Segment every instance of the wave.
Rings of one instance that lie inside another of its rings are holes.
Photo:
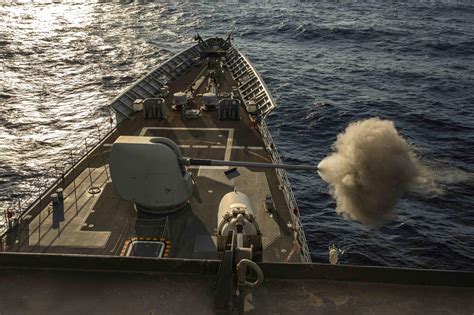
[[[463,54],[470,54],[474,52],[474,40],[463,41],[455,42],[447,40],[443,40],[445,41],[432,41],[426,42],[424,46],[434,50],[455,53],[455,52]]]
[[[349,26],[345,27],[337,26],[327,26],[317,25],[310,23],[297,24],[292,22],[286,22],[275,27],[275,32],[279,34],[284,34],[300,40],[330,40],[334,41],[355,40],[362,42],[372,41],[380,39],[387,40],[392,37],[407,36],[407,31],[404,31],[392,29],[384,29],[372,27]]]
[[[470,131],[474,130],[474,126],[464,123],[458,119],[455,120],[451,117],[444,115],[440,116],[440,113],[430,113],[426,111],[417,111],[415,112],[409,112],[402,115],[403,119],[414,124],[422,124],[426,128],[437,130],[441,130],[447,132],[466,131]],[[434,106],[440,106],[443,104],[434,104]],[[439,117],[435,117],[436,114]]]

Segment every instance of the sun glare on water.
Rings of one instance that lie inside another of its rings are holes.
[[[5,9],[11,11],[12,16],[15,16],[24,21],[30,21],[29,25],[33,31],[40,33],[51,33],[56,32],[66,27],[80,27],[91,23],[90,16],[94,6],[90,6],[88,2],[77,2],[75,6],[69,2],[45,0],[25,1],[14,1],[18,4],[34,4],[31,6],[11,6]]]

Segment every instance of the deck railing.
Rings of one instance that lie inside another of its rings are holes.
[[[276,106],[276,105],[263,80],[245,55],[240,52],[237,48],[233,47],[228,51],[227,61],[227,65],[234,79],[240,83],[239,88],[240,94],[246,105],[252,100],[258,108],[254,115],[259,124],[260,129],[267,149],[271,157],[273,163],[282,164],[281,159],[265,122],[265,118]],[[281,169],[275,169],[286,200],[290,213],[297,243],[296,246],[298,246],[305,262],[312,262],[303,228],[299,216],[299,210],[285,170]]]
[[[95,137],[85,139],[83,144],[77,145],[59,162],[55,163],[47,173],[53,181],[42,178],[33,182],[28,186],[37,188],[33,191],[28,191],[23,197],[11,198],[10,205],[3,209],[3,223],[0,227],[0,237],[2,237],[11,229],[15,228],[30,211],[38,205],[45,206],[50,202],[50,195],[55,192],[55,189],[60,187],[64,189],[67,185],[66,180],[72,174],[72,180],[76,180],[77,175],[85,169],[90,168],[91,160],[91,153],[100,147],[108,137],[116,131],[116,127],[112,125],[106,130],[97,126],[93,130]],[[104,163],[104,170],[99,176],[105,171],[108,178],[109,175],[105,166],[105,157],[101,155],[102,159],[96,162]],[[95,182],[91,174],[83,180],[90,179],[92,186]],[[69,194],[64,196],[66,198],[70,195],[76,193],[74,189]],[[84,163],[84,167],[80,168],[81,163]],[[81,184],[74,182],[77,185]]]
[[[246,56],[235,47],[233,47],[228,51],[226,63],[233,79],[239,82],[239,86],[238,86],[241,97],[247,107],[252,101],[256,107],[256,110],[253,114],[257,121],[263,121],[267,116],[276,106],[276,105],[263,80],[256,69],[255,69]]]
[[[160,93],[160,89],[166,85],[169,80],[178,77],[195,64],[194,59],[199,57],[200,53],[206,44],[199,43],[181,51],[152,69],[130,86],[123,91],[111,101],[111,107],[116,111],[118,122],[124,119],[129,119],[134,115],[133,102],[137,99],[146,99],[152,97],[154,97]]]
[[[311,257],[302,225],[300,220],[298,207],[286,171],[283,169],[276,169],[276,172],[289,209],[296,238],[300,247],[300,250],[305,262],[311,262]],[[269,153],[273,163],[282,164],[280,156],[264,120],[259,126],[266,148]]]

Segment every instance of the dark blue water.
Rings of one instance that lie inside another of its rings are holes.
[[[193,29],[197,28],[203,37],[225,34],[234,28],[235,44],[243,50],[261,73],[279,106],[269,117],[267,122],[284,160],[293,163],[316,163],[329,154],[336,136],[352,121],[376,116],[394,121],[399,131],[413,146],[420,159],[431,168],[437,191],[428,195],[406,194],[397,206],[398,219],[378,230],[372,230],[356,222],[345,220],[336,214],[334,202],[325,183],[315,174],[291,173],[290,177],[299,206],[313,260],[319,262],[327,262],[327,247],[334,243],[344,251],[340,262],[352,264],[474,270],[474,5],[468,1],[415,1],[411,3],[376,1],[311,2],[254,1],[146,2],[116,3],[18,4],[1,1],[0,11],[0,195],[4,202],[27,195],[38,178],[46,183],[51,176],[51,164],[64,159],[69,149],[91,132],[96,126],[109,124],[108,102],[151,67],[192,43]]]

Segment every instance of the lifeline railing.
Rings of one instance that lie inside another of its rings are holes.
[[[276,107],[275,103],[263,80],[244,54],[234,47],[229,52],[228,66],[235,80],[248,73],[252,78],[247,81],[253,80],[255,85],[254,90],[259,86],[265,95],[265,99],[258,100],[263,104],[256,110],[263,111],[256,115],[259,125],[267,150],[271,157],[273,163],[278,164],[282,164],[280,156],[274,144],[274,142],[266,125],[265,120],[266,116]],[[276,169],[277,176],[284,191],[284,195],[289,208],[293,226],[296,234],[297,244],[306,262],[312,262],[303,228],[299,216],[299,210],[285,170],[283,169]],[[240,72],[236,74],[231,70],[235,69],[237,64]],[[244,101],[245,97],[241,95]],[[246,73],[244,70],[248,70]]]
[[[290,213],[292,220],[292,222],[298,243],[302,254],[306,262],[311,262],[311,257],[302,225],[300,220],[298,207],[286,171],[283,169],[275,169],[281,185],[283,187],[283,191]],[[264,120],[262,121],[259,126],[266,148],[269,153],[273,163],[278,164],[283,164],[277,149],[274,144],[272,137]]]
[[[103,153],[97,155],[91,156],[92,152],[96,150],[104,143],[106,139],[116,131],[116,127],[111,124],[104,134],[102,129],[97,125],[95,126],[96,138],[94,142],[88,142],[86,137],[83,145],[75,146],[75,150],[71,149],[67,157],[63,160],[55,163],[49,171],[47,171],[47,175],[51,175],[54,180],[51,184],[43,178],[36,180],[28,186],[38,188],[33,192],[28,192],[22,197],[15,198],[10,201],[10,205],[3,209],[3,226],[0,224],[0,237],[2,237],[11,229],[17,226],[30,211],[38,205],[42,205],[46,206],[50,199],[50,194],[55,192],[55,188],[61,188],[65,189],[67,185],[67,177],[72,176],[70,183],[74,182],[74,189],[63,197],[66,198],[74,193],[76,210],[77,212],[77,194],[76,187],[81,185],[83,181],[90,179],[92,188],[97,179],[105,173],[108,179],[109,175],[107,170],[105,157]],[[104,170],[93,179],[91,168],[91,162],[95,161],[90,159],[99,159],[99,164],[104,164]],[[76,178],[84,169],[89,169],[89,174],[83,178],[81,182],[77,183]],[[43,218],[39,224],[39,225],[47,219]],[[49,186],[45,189],[42,188],[49,183]],[[80,167],[82,162],[84,167]]]

